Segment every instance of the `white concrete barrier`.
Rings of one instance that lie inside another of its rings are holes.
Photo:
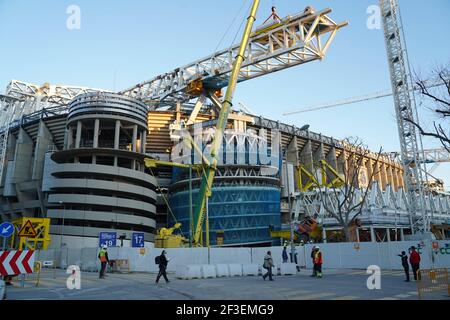
[[[177,265],[176,268],[176,278],[187,280],[190,279],[200,279],[201,277],[201,265]]]
[[[215,265],[217,277],[229,277],[230,275],[229,269],[228,265],[224,264],[217,264]]]
[[[279,265],[280,275],[293,275],[297,274],[297,270],[296,265],[295,263],[282,263]]]
[[[228,265],[229,269],[230,276],[242,276],[242,264],[230,264]]]
[[[259,274],[259,265],[257,264],[243,264],[242,266],[242,270],[243,276],[258,276]]]
[[[201,268],[201,272],[202,278],[216,278],[217,276],[217,274],[216,269],[214,265],[202,265]]]

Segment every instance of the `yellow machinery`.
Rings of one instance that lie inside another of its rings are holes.
[[[18,219],[13,220],[12,223],[15,229],[13,237],[11,239],[10,247],[15,249],[22,250],[43,250],[47,249],[50,243],[51,239],[49,234],[50,220],[49,218],[33,218],[23,217]],[[25,234],[24,236],[20,236],[20,233]]]
[[[185,247],[189,244],[189,240],[180,234],[173,234],[176,230],[181,228],[182,224],[177,222],[173,227],[169,228],[162,228],[158,230],[155,240],[155,248],[172,248]],[[172,162],[153,159],[149,158],[145,158],[144,161],[146,167],[151,169],[160,166],[167,166],[183,168],[198,168],[200,165],[190,165]],[[167,203],[169,210],[171,209]]]
[[[179,234],[175,235],[173,233],[175,230],[181,228],[181,223],[177,223],[171,228],[163,228],[159,229],[157,235],[155,239],[155,248],[172,248],[185,247],[189,244],[189,240]]]
[[[314,168],[318,169],[318,173],[320,173],[320,177],[308,171],[308,169],[303,165],[299,165],[297,168],[298,183],[297,183],[299,191],[305,192],[310,190],[314,188],[326,187],[330,188],[332,187],[339,188],[343,186],[345,182],[338,172],[324,160],[320,160],[314,166]],[[305,183],[302,182],[302,178],[303,176]]]

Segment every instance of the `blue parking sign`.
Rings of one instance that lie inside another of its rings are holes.
[[[142,232],[134,232],[136,233],[132,233],[132,247],[136,247],[140,248],[144,247],[144,233]]]
[[[99,235],[99,245],[100,247],[104,245],[105,245],[109,247],[114,247],[116,246],[116,242],[117,236],[116,232],[100,232]]]

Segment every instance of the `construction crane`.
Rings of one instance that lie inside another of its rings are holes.
[[[210,164],[204,165],[199,194],[195,208],[194,217],[193,246],[199,246],[205,215],[207,200],[210,196],[217,164],[217,155],[231,108],[233,94],[237,83],[265,75],[301,64],[323,59],[337,32],[348,24],[347,22],[339,23],[334,22],[328,15],[333,10],[327,9],[317,12],[309,6],[304,12],[278,20],[262,26],[252,32],[253,23],[256,19],[256,14],[259,4],[259,0],[254,0],[250,12],[242,39],[239,45],[235,45],[228,49],[214,53],[210,56],[156,77],[125,90],[120,93],[145,101],[153,109],[165,107],[171,109],[193,99],[197,99],[192,110],[187,124],[193,124],[197,115],[208,98],[219,113],[215,132],[210,151]],[[183,129],[183,124],[176,121],[171,125],[171,137],[175,136],[174,132]],[[221,91],[223,87],[228,87],[224,99],[220,101]]]
[[[340,100],[322,103],[306,107],[298,108],[290,111],[286,111],[282,114],[284,116],[315,111],[332,108],[344,105],[348,105],[372,100],[380,99],[386,97],[392,96],[393,94],[392,90],[383,90],[385,91],[376,92],[360,96],[353,97]],[[432,88],[445,85],[442,83],[430,83],[428,80],[425,84],[425,87],[429,89]],[[415,85],[412,90],[417,91],[423,90],[419,86]]]
[[[406,45],[404,38],[402,22],[398,4],[398,0],[379,0],[384,30],[384,36],[386,45],[388,62],[390,73],[392,91],[394,94],[394,102],[400,143],[401,151],[401,158],[404,169],[404,176],[409,200],[408,211],[413,223],[411,227],[413,234],[417,229],[424,234],[430,232],[430,223],[425,213],[424,198],[422,183],[423,180],[420,160],[419,156],[422,152],[422,148],[421,136],[417,134],[416,125],[404,119],[409,119],[417,123],[419,122],[415,102],[414,95],[411,91],[413,87],[410,74],[410,69]],[[421,214],[421,218],[417,218],[417,213]]]

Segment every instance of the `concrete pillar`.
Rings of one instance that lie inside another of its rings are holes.
[[[386,228],[386,233],[387,241],[390,242],[391,240],[390,233],[390,229],[388,228]]]
[[[137,138],[138,126],[135,124],[133,127],[132,145],[132,151],[135,152],[136,152],[137,148]]]
[[[141,150],[140,152],[144,154],[145,154],[146,150],[146,132],[144,129],[141,133]]]
[[[75,148],[80,148],[81,138],[82,125],[81,121],[78,121],[77,124],[76,140],[75,144]]]
[[[376,242],[375,231],[373,226],[370,226],[371,240],[371,242]]]
[[[400,237],[401,241],[404,241],[404,230],[402,227],[400,230]]]
[[[94,129],[93,144],[93,148],[98,148],[99,129],[100,121],[99,119],[95,119]]]
[[[118,165],[118,158],[116,155],[114,158],[114,166],[117,167]]]
[[[67,136],[67,142],[65,147],[67,148],[65,149],[69,149],[73,148],[73,130],[71,126],[69,126]]]
[[[39,125],[39,129],[34,150],[33,164],[32,171],[32,180],[38,180],[42,179],[44,167],[45,156],[46,152],[52,149],[56,149],[56,148],[53,142],[53,137],[51,133],[48,129],[44,122],[45,121],[40,120]]]
[[[356,234],[356,238],[358,243],[360,242],[359,232],[359,228],[356,228],[355,230]]]
[[[120,120],[116,120],[115,127],[115,136],[114,145],[114,149],[119,149],[119,145],[120,131],[121,124]]]
[[[323,243],[327,243],[326,233],[326,229],[324,227],[322,230],[322,237]]]

